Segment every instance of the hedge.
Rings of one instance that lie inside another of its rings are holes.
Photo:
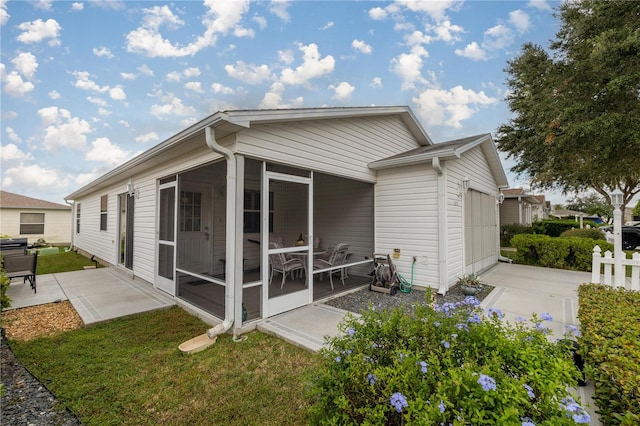
[[[627,290],[623,288],[614,289],[603,285],[585,284],[578,289],[579,301],[578,315],[582,334],[580,338],[581,352],[585,361],[585,373],[594,381],[595,399],[603,425],[640,425],[640,292]]]
[[[516,263],[553,268],[586,271],[592,271],[592,256],[594,245],[599,245],[603,252],[607,250],[613,251],[613,245],[603,240],[595,240],[588,238],[571,237],[565,238],[553,238],[547,235],[527,234],[520,234],[512,237],[511,244],[516,250],[513,258]]]

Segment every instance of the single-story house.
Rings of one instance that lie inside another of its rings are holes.
[[[69,244],[71,235],[71,206],[34,198],[0,190],[0,234],[13,238],[27,238],[29,244],[33,244],[42,239],[51,244]]]
[[[314,302],[351,287],[371,283],[373,253],[389,254],[400,273],[417,287],[432,287],[443,293],[462,275],[477,272],[496,263],[499,257],[499,192],[508,185],[494,142],[488,133],[435,145],[407,106],[220,111],[187,128],[66,197],[74,206],[73,246],[165,292],[201,316],[224,319],[223,326],[236,332],[258,320]],[[346,264],[331,264],[331,247],[348,246]],[[282,278],[283,261],[293,269]]]
[[[526,193],[523,188],[512,188],[503,190],[504,200],[500,206],[500,225],[518,224],[523,225],[531,225],[535,220],[542,219],[539,215],[540,210],[544,211],[545,206],[537,196]]]

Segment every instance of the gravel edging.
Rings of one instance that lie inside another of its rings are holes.
[[[63,406],[57,403],[56,397],[37,379],[26,369],[14,355],[5,338],[3,328],[0,343],[0,374],[2,389],[0,425],[31,425],[36,426],[55,425],[70,426],[81,425],[80,420]]]

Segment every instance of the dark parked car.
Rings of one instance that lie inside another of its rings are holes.
[[[640,223],[635,225],[625,225],[621,227],[622,233],[622,248],[625,250],[633,250],[640,246]],[[609,225],[598,228],[606,233],[613,233],[613,225]],[[607,240],[611,240],[612,236],[611,234]]]

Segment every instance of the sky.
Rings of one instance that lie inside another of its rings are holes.
[[[230,0],[178,1],[0,1],[1,57],[1,189],[62,204],[69,194],[190,125],[220,110],[313,107],[341,107],[383,105],[409,105],[435,143],[484,133],[496,134],[497,127],[512,117],[505,101],[507,61],[516,57],[524,43],[531,42],[547,48],[559,28],[552,1],[250,1]],[[514,160],[501,156],[511,187],[529,187],[528,180],[509,172]],[[543,193],[555,204],[566,200],[560,193]]]

